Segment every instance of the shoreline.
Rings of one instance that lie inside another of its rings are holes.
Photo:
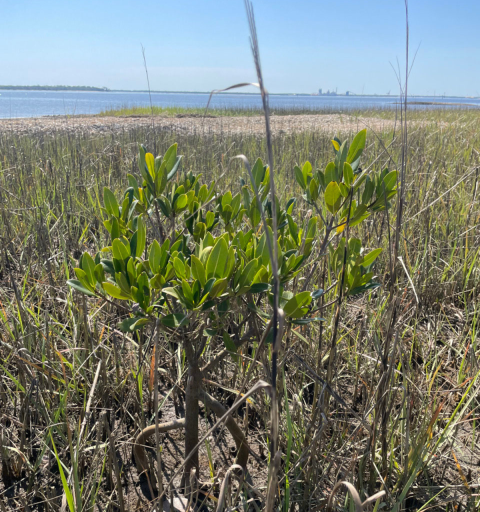
[[[4,85],[0,87],[0,91],[29,92],[91,92],[96,93],[100,92],[111,93],[132,93],[136,94],[140,93],[151,94],[181,94],[210,95],[213,91],[190,91],[186,90],[174,91],[165,90],[131,89],[113,89],[91,86],[8,86]],[[373,98],[398,98],[398,94],[384,94],[378,93],[364,94],[348,92],[349,94],[344,93],[326,94],[328,93],[319,94],[315,92],[269,92],[269,96],[295,96],[308,97],[312,96],[329,97],[350,97]],[[467,99],[480,100],[480,96],[444,95],[414,94],[409,94],[409,98],[419,98],[432,99],[434,103],[440,99],[444,98],[455,99]],[[250,95],[255,96],[260,95],[258,91],[253,92],[245,91],[240,92],[236,91],[222,91],[215,94],[238,95]]]
[[[154,116],[108,116],[82,115],[66,117],[62,116],[48,116],[33,118],[12,118],[0,119],[0,134],[12,132],[18,135],[51,134],[60,133],[99,135],[143,128],[149,128],[191,134],[238,134],[263,135],[265,130],[265,124],[263,116],[252,116],[220,117],[180,114],[176,117]],[[365,128],[377,131],[389,131],[394,129],[396,121],[392,120],[365,116],[354,116],[347,114],[301,114],[295,115],[270,116],[273,135],[314,131],[327,131],[333,133],[344,133],[355,132]]]

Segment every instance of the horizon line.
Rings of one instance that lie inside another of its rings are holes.
[[[62,85],[56,85],[52,86],[46,85],[0,85],[0,90],[35,91],[42,91],[47,90],[61,92],[67,90],[66,92],[111,92],[169,94],[212,94],[213,91],[198,91],[178,90],[180,91],[164,90],[132,89],[112,89],[105,87],[74,85],[76,86]],[[367,97],[371,96],[382,97],[399,97],[399,94],[365,93],[360,94],[349,91],[342,93],[338,93],[331,91],[334,94],[318,94],[318,92],[296,92],[268,93],[272,96],[278,95],[291,96],[319,96],[324,97],[347,96]],[[475,98],[480,98],[480,96],[470,96],[443,94],[409,94],[409,97],[417,97],[434,98],[441,97],[470,99]],[[258,95],[258,92],[219,92],[216,94],[249,95]]]

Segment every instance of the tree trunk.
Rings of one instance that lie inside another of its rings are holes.
[[[185,457],[187,457],[195,448],[198,443],[199,437],[199,416],[198,393],[200,386],[200,373],[197,364],[189,364],[188,379],[186,390],[185,409]],[[193,456],[186,462],[184,475],[185,489],[189,490],[190,476],[191,469],[196,467],[198,476],[199,461],[198,458],[198,450],[196,450]]]

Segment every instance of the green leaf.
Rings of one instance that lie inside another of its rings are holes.
[[[164,164],[167,172],[168,173],[172,170],[174,166],[176,161],[178,144],[176,143],[175,143],[169,147],[165,153],[163,159],[162,163]]]
[[[363,267],[367,267],[371,265],[376,259],[379,256],[383,249],[379,248],[374,250],[373,250],[369,253],[363,257],[361,264]]]
[[[313,178],[310,182],[309,187],[310,195],[312,202],[315,202],[317,200],[318,196],[318,184],[315,178]]]
[[[79,280],[75,280],[71,279],[67,281],[67,285],[79,292],[90,296],[95,296],[95,294],[84,286]]]
[[[138,277],[137,283],[138,285],[138,289],[142,291],[143,295],[147,298],[151,297],[150,296],[150,293],[149,280],[147,275],[146,272],[141,272],[141,273]]]
[[[205,237],[206,229],[207,231],[207,226],[202,222],[198,222],[195,226],[195,227],[193,231],[194,238],[197,242]]]
[[[336,173],[336,177],[335,181],[340,182],[342,178],[343,172],[343,167],[346,160],[348,148],[347,146],[347,142],[346,141],[341,144],[341,145],[339,150],[336,155],[335,161]]]
[[[306,182],[302,171],[299,166],[295,166],[294,170],[295,176],[295,178],[297,182],[304,191],[306,188]]]
[[[324,179],[325,186],[328,186],[329,183],[336,180],[336,170],[335,163],[333,162],[329,162],[325,168]]]
[[[95,278],[98,283],[102,283],[106,279],[103,265],[100,263],[96,265],[94,269],[94,274]]]
[[[353,227],[357,225],[367,218],[371,214],[367,212],[367,205],[363,204],[360,204],[355,211],[354,215],[350,218],[350,227]]]
[[[166,182],[172,179],[178,171],[182,157],[177,155],[177,143],[175,143],[167,150],[164,156],[162,164],[162,168],[164,169],[166,176]]]
[[[283,309],[286,316],[289,316],[293,318],[303,316],[303,309],[311,303],[312,299],[311,293],[307,290],[296,295],[286,303]]]
[[[178,300],[181,300],[181,298],[176,289],[172,287],[166,287],[168,288],[163,288],[162,292],[168,295],[170,295],[174,297]]]
[[[143,317],[139,318],[135,317],[133,318],[129,318],[125,319],[118,325],[119,329],[123,332],[132,332],[137,330],[151,322],[151,320]]]
[[[135,231],[130,239],[129,248],[130,246],[130,253],[134,255],[135,256],[136,255],[137,245],[138,232],[136,231]]]
[[[135,254],[137,257],[141,257],[145,249],[146,241],[146,225],[143,216],[139,216],[137,222],[137,241]]]
[[[234,342],[231,338],[226,331],[223,331],[223,335],[222,335],[226,349],[232,354],[232,358],[236,361],[238,361],[238,357],[237,353],[238,349]]]
[[[224,279],[220,279],[216,280],[211,289],[209,293],[209,297],[213,299],[218,297],[223,294],[227,286],[228,282],[228,281],[225,277]]]
[[[138,159],[139,169],[141,173],[143,168],[144,170],[145,168],[145,160],[146,150],[144,145],[140,143],[139,148],[139,161]]]
[[[150,280],[150,286],[152,289],[161,290],[166,281],[164,277],[160,274],[155,274]]]
[[[120,288],[124,295],[130,296],[131,292],[131,286],[127,277],[123,272],[116,272],[115,275],[115,279],[116,283]],[[133,275],[131,273],[132,284],[135,284],[135,279]],[[133,266],[133,262],[131,267],[132,268]],[[127,271],[128,273],[128,268]]]
[[[164,190],[166,186],[167,182],[167,173],[164,165],[159,165],[157,172],[156,170],[155,183],[155,190],[157,198]],[[156,162],[160,159],[157,157]]]
[[[138,183],[136,179],[132,174],[128,173],[127,176],[127,177],[129,184],[129,188],[130,186],[133,190],[134,196],[136,199],[139,199],[138,192]]]
[[[161,323],[166,326],[172,328],[178,328],[187,325],[189,320],[188,316],[181,313],[170,314],[165,316],[160,319]]]
[[[368,206],[368,204],[372,196],[375,189],[375,184],[368,175],[366,178],[364,190],[362,196],[362,203]]]
[[[365,129],[359,132],[355,137],[349,149],[347,156],[347,162],[351,164],[357,160],[361,155],[365,147],[366,143],[366,136],[367,130]]]
[[[311,163],[307,161],[304,165],[302,169],[302,172],[305,185],[309,184],[308,183],[308,178],[312,176],[312,167]]]
[[[225,273],[227,264],[228,254],[228,247],[227,243],[224,238],[220,238],[215,245],[208,258],[206,265],[206,272],[207,278],[215,277],[217,278],[221,278],[225,277]]]
[[[176,276],[181,279],[186,278],[186,270],[185,265],[181,259],[177,257],[176,256],[173,260],[173,266],[175,270]]]
[[[222,197],[221,199],[221,203],[222,209],[231,204],[232,200],[232,195],[231,191],[227,191]]]
[[[109,295],[114,298],[122,300],[130,300],[131,298],[132,297],[123,292],[121,288],[110,282],[107,281],[102,283],[103,288],[106,292]]]
[[[204,287],[206,282],[206,276],[205,269],[202,263],[199,258],[192,254],[191,257],[191,269],[193,277],[200,282],[201,286]]]
[[[206,214],[205,221],[206,219],[206,226],[209,230],[212,227],[215,221],[215,216],[214,212],[210,211],[209,210]]]
[[[203,302],[203,305],[201,309],[202,311],[206,311],[214,308],[215,305],[215,301],[213,300],[207,300],[209,301],[204,302],[207,296],[205,296],[200,303],[201,305]]]
[[[370,283],[357,287],[348,291],[348,295],[355,295],[369,290],[374,289],[380,286],[380,283],[370,282]]]
[[[291,216],[292,215],[287,214],[287,220],[290,234],[297,245],[299,244],[298,227]]]
[[[235,250],[233,246],[230,246],[228,253],[227,261],[225,270],[224,275],[226,278],[230,278],[235,266],[236,262],[235,254]]]
[[[115,274],[115,269],[112,261],[110,260],[102,259],[100,262],[105,272],[106,272],[112,275],[113,277]]]
[[[62,484],[70,512],[75,512],[75,505],[73,496],[64,473],[62,465],[59,457],[57,451],[53,438],[51,431],[50,430],[50,435],[56,458],[61,478]]]
[[[199,203],[204,203],[206,200],[208,193],[208,189],[206,185],[204,183],[200,188],[197,195],[198,199],[201,202]]]
[[[111,231],[110,229],[111,238],[112,240],[116,239],[120,237],[120,230],[119,223],[116,217],[113,217],[111,223]]]
[[[358,256],[360,253],[362,245],[362,243],[360,239],[355,237],[351,237],[348,242],[348,254]]]
[[[335,181],[331,181],[328,185],[325,191],[325,195],[324,195],[327,208],[334,215],[339,209],[342,202],[342,196],[339,185]]]
[[[254,277],[259,263],[258,259],[254,258],[246,264],[244,268],[237,270],[238,280],[237,284],[239,292],[246,287],[248,289]]]
[[[258,270],[255,275],[252,282],[252,286],[257,283],[262,283],[267,280],[266,279],[268,276],[268,272],[265,266],[262,265]]]
[[[157,240],[154,240],[150,246],[149,251],[149,255],[148,257],[149,261],[150,269],[154,274],[158,272],[160,266],[162,253],[160,245]]]
[[[143,177],[148,188],[153,195],[155,189],[155,185],[151,175],[149,171],[148,170],[145,158],[147,154],[143,154],[143,159],[141,156],[139,160],[139,165],[142,176]],[[141,188],[139,192],[143,191],[142,190]]]
[[[181,194],[177,199],[174,205],[175,211],[178,212],[185,208],[187,206],[188,200],[187,195],[185,194]]]
[[[168,199],[164,198],[166,200],[163,200],[159,198],[156,199],[158,205],[159,205],[162,212],[165,217],[169,217],[171,214],[171,208]]]
[[[354,177],[352,166],[347,162],[344,163],[343,174],[344,180],[346,185],[350,186],[353,183]]]
[[[130,246],[127,247],[118,237],[117,239],[113,240],[112,245],[112,249],[113,257],[119,261],[123,261],[127,260],[130,256]]]
[[[93,259],[88,252],[82,254],[80,265],[81,268],[85,273],[87,277],[89,284],[94,285],[95,283],[95,274],[94,276],[95,263]]]
[[[266,292],[270,287],[271,286],[267,283],[255,283],[250,287],[249,292],[253,294]]]
[[[394,170],[394,171],[389,172],[384,178],[384,183],[386,192],[392,191],[396,185],[397,181],[398,173],[399,172]]]
[[[228,313],[230,309],[230,303],[229,299],[226,299],[219,303],[217,307],[217,312],[218,310],[219,315],[224,315]]]
[[[264,177],[265,171],[265,167],[263,164],[262,159],[258,158],[255,163],[252,169],[252,173],[256,187],[259,188],[262,181]]]
[[[313,238],[315,235],[317,229],[317,225],[318,217],[314,216],[309,221],[307,227],[307,231],[306,238]]]
[[[350,191],[350,187],[348,187],[343,183],[339,183],[339,186],[341,194],[344,198],[347,198]]]
[[[105,208],[109,214],[113,216],[118,218],[119,216],[119,206],[116,198],[114,194],[106,187],[104,187],[104,200]]]
[[[192,303],[194,302],[193,294],[192,289],[189,284],[184,278],[182,281],[182,291],[187,300]]]
[[[155,160],[154,155],[150,153],[146,153],[145,158],[145,162],[149,173],[152,179],[155,179]]]
[[[170,181],[175,175],[178,171],[179,170],[182,159],[182,155],[178,155],[180,156],[177,156],[174,164],[170,172],[168,172],[167,177],[167,181]]]

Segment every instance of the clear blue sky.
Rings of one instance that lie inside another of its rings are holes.
[[[248,41],[248,28],[242,0],[0,0],[0,84],[91,85],[120,89],[146,89],[146,82],[140,46],[145,46],[152,90],[204,91],[224,87],[240,81],[256,81]],[[403,0],[255,0],[254,5],[266,85],[271,92],[314,92],[319,88],[360,93],[396,93],[399,86],[390,64],[399,59],[404,73],[405,16]],[[480,95],[480,0],[410,0],[411,56],[420,47],[410,80],[410,92],[416,94]]]

